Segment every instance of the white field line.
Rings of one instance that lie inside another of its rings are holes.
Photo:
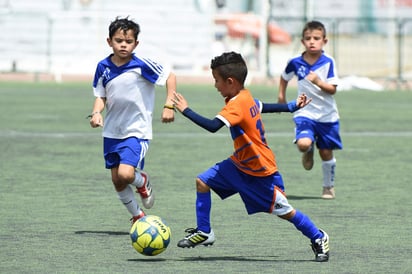
[[[55,139],[67,138],[99,137],[101,136],[101,132],[59,132],[27,132],[11,130],[0,130],[0,138],[57,138]],[[212,134],[205,131],[204,133],[199,132],[193,133],[195,132],[165,133],[158,133],[154,132],[154,138],[160,138],[164,137],[171,138],[213,138],[211,137],[226,138],[230,136],[227,132],[223,133],[216,133]],[[341,137],[412,137],[412,131],[379,132],[372,132],[368,131],[366,132],[341,132]],[[291,132],[266,132],[266,137],[294,137],[293,131]]]

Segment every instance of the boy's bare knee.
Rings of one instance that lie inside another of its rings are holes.
[[[279,217],[282,219],[286,220],[290,220],[291,219],[295,216],[296,212],[295,208],[294,210],[293,210],[290,212],[284,215],[278,216]]]
[[[309,149],[312,145],[312,140],[309,138],[302,138],[297,141],[297,146],[299,150],[299,151],[304,152],[308,151]]]
[[[210,187],[207,185],[202,181],[198,178],[196,178],[196,186],[197,192],[208,192],[210,191]]]

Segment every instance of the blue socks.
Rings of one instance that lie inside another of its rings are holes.
[[[210,233],[211,229],[210,221],[211,203],[211,192],[202,193],[197,191],[196,202],[197,229],[203,231],[201,232]],[[310,219],[309,217],[297,210],[295,216],[288,221],[293,223],[296,228],[300,231],[313,242],[317,239],[322,238],[323,234]]]
[[[201,230],[201,231],[206,233],[210,233],[211,229],[210,221],[211,201],[211,193],[209,192],[204,193],[198,192],[197,191],[196,204],[196,209],[197,225],[197,229]]]
[[[290,222],[294,224],[297,229],[302,232],[302,234],[309,238],[313,243],[315,240],[323,237],[323,234],[310,219],[309,217],[297,210],[296,209],[296,213],[294,217],[289,220]]]

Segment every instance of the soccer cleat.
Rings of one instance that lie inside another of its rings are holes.
[[[323,187],[322,199],[334,199],[335,197],[335,191],[333,186],[331,187]]]
[[[307,170],[311,170],[314,164],[314,160],[313,157],[314,153],[313,146],[311,149],[303,153],[302,158],[302,163],[303,167]]]
[[[199,245],[202,245],[207,246],[212,245],[215,241],[215,236],[213,230],[210,231],[210,233],[206,233],[194,228],[189,228],[184,231],[187,233],[191,233],[188,235],[183,239],[178,242],[177,246],[183,248],[193,248]]]
[[[133,216],[130,220],[131,224],[133,225],[136,221],[145,216],[147,215],[141,210],[141,213],[139,215],[135,216]]]
[[[318,262],[324,262],[328,261],[329,257],[329,237],[327,233],[325,231],[321,230],[320,231],[324,234],[323,238],[317,239],[314,242],[313,241],[311,246],[313,251],[315,254],[315,260]]]
[[[137,187],[136,186],[137,190],[136,192],[140,194],[142,201],[144,207],[148,209],[149,209],[153,206],[154,202],[154,195],[150,182],[149,176],[146,172],[142,171],[140,171],[140,173],[144,180],[144,183],[142,187]]]

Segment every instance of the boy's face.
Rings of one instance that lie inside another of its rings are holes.
[[[324,38],[324,34],[323,31],[315,29],[310,29],[306,31],[305,30],[303,37],[301,41],[305,48],[307,53],[317,53],[321,51],[322,51],[323,47],[327,42],[327,38]]]
[[[139,42],[134,37],[134,32],[131,30],[124,31],[120,29],[118,29],[114,34],[112,38],[107,38],[107,42],[111,48],[112,46],[114,55],[121,59],[129,58]]]
[[[232,98],[238,94],[239,89],[234,79],[229,77],[230,78],[225,79],[220,75],[216,69],[213,69],[212,72],[213,77],[215,81],[215,88],[221,93],[222,97],[227,98]]]
[[[227,80],[223,79],[216,69],[213,69],[212,72],[213,77],[215,81],[215,87],[221,94],[224,98],[228,97],[230,94],[229,95],[229,90],[230,90],[228,85]]]

